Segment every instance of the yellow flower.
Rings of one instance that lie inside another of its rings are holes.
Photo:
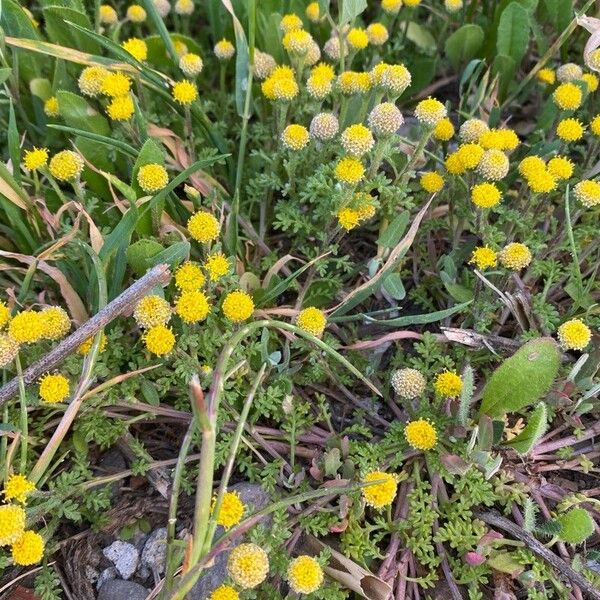
[[[104,4],[99,7],[99,13],[100,23],[108,25],[115,25],[118,21],[118,16],[114,8],[108,5]]]
[[[494,180],[495,181],[503,179],[508,173],[510,165],[508,157],[501,150],[491,149],[484,152],[477,167],[478,172],[486,179]]]
[[[553,99],[556,105],[562,110],[575,110],[581,105],[582,99],[582,93],[581,89],[578,85],[568,82],[570,83],[563,83],[557,87],[553,94]]]
[[[319,21],[320,15],[320,10],[318,2],[314,1],[315,2],[310,2],[306,8],[305,13],[307,17],[311,22],[315,23]]]
[[[393,14],[394,15],[398,13],[403,4],[402,0],[381,0],[381,7],[383,11],[389,14]]]
[[[303,28],[303,23],[301,19],[298,15],[291,13],[282,16],[280,23],[280,28],[283,33],[287,33],[291,31],[298,30]]]
[[[293,592],[297,594],[310,594],[320,588],[323,582],[324,576],[322,568],[315,558],[305,555],[301,555],[291,561],[288,567],[286,575],[286,579]]]
[[[573,175],[574,165],[571,160],[566,157],[560,156],[556,156],[549,161],[547,166],[549,173],[558,179],[568,179]]]
[[[544,68],[537,72],[537,79],[542,83],[549,85],[553,85],[556,80],[556,75],[553,69],[548,68]]]
[[[30,530],[23,532],[22,536],[12,544],[11,551],[14,563],[21,566],[26,566],[35,564],[41,561],[43,557],[45,546],[43,538],[39,533]]]
[[[175,307],[175,311],[185,323],[195,323],[205,319],[208,315],[210,311],[210,307],[206,295],[200,291],[196,290],[194,291],[186,291],[182,293],[176,302]]]
[[[373,136],[370,130],[362,124],[354,124],[345,129],[341,136],[341,142],[344,149],[347,153],[354,157],[359,157],[371,150],[374,144]]]
[[[172,39],[176,55],[179,57],[186,55],[188,53],[188,49],[186,44],[183,41],[175,39]]]
[[[306,31],[302,29],[295,29],[285,34],[282,41],[284,47],[288,52],[292,54],[305,55],[308,51],[313,40],[312,36]]]
[[[524,158],[519,164],[518,168],[519,172],[523,177],[528,178],[537,173],[545,170],[546,168],[545,162],[539,156],[535,155],[531,155]]]
[[[131,85],[131,81],[129,77],[123,73],[119,72],[110,72],[103,78],[101,85],[101,94],[111,97],[118,97],[126,95],[130,92]]]
[[[378,46],[385,44],[389,37],[388,31],[384,25],[380,23],[376,22],[368,25],[366,32],[368,37],[368,41],[372,44]]]
[[[205,283],[205,277],[199,265],[193,262],[187,261],[177,268],[175,272],[175,286],[182,291],[195,291],[200,289]]]
[[[447,118],[442,118],[437,124],[434,129],[432,134],[434,138],[443,141],[449,141],[454,135],[455,131],[454,127],[451,121]]]
[[[0,301],[0,329],[4,327],[9,321],[11,316],[11,312],[9,308],[5,302]]]
[[[424,393],[426,385],[426,380],[420,371],[410,368],[404,368],[393,371],[390,382],[397,395],[404,399],[415,399]]]
[[[184,74],[188,77],[194,77],[201,73],[203,66],[203,62],[200,56],[194,53],[187,53],[179,58],[179,67]]]
[[[527,179],[527,184],[534,193],[547,193],[554,190],[557,186],[557,182],[554,176],[546,169],[531,173]]]
[[[243,321],[251,317],[254,311],[254,303],[250,295],[241,290],[235,290],[235,291],[228,293],[224,299],[222,307],[224,315],[230,320],[234,322],[238,322]]]
[[[364,175],[365,169],[360,161],[350,157],[345,157],[338,162],[335,169],[335,175],[338,180],[349,185],[355,185],[361,181]]]
[[[421,2],[421,0],[404,0],[404,2],[405,6],[409,7],[413,7],[418,6]]]
[[[256,49],[255,48],[253,71],[255,77],[260,80],[264,80],[272,73],[276,66],[275,59],[269,54]]]
[[[214,52],[217,58],[222,61],[231,59],[235,53],[235,49],[232,43],[224,38],[216,43],[214,47]]]
[[[315,307],[308,307],[299,312],[295,323],[302,329],[317,337],[321,337],[328,321],[323,311]]]
[[[26,343],[33,343],[38,341],[43,337],[44,331],[44,325],[43,320],[39,313],[34,311],[23,311],[16,314],[9,323],[8,330],[9,335],[19,344]]]
[[[371,76],[377,84],[381,86],[390,96],[396,97],[403,93],[408,88],[411,83],[412,79],[411,75],[407,68],[402,64],[384,65],[382,66],[376,65],[371,72]],[[445,112],[441,118],[446,116]]]
[[[0,368],[4,368],[13,361],[16,357],[19,351],[19,345],[13,338],[9,336],[4,334],[0,334]]]
[[[501,191],[492,183],[481,183],[472,187],[471,192],[471,200],[478,208],[490,208],[496,206],[501,201],[502,195]]]
[[[586,61],[588,66],[592,69],[598,71],[600,70],[600,49],[595,49],[586,57]]]
[[[444,162],[444,166],[449,173],[455,175],[460,175],[466,172],[466,169],[461,160],[458,151],[455,151],[447,156]]]
[[[224,254],[220,253],[209,254],[206,260],[204,267],[208,273],[210,281],[216,281],[228,274],[230,267],[229,261]]]
[[[484,154],[484,150],[479,144],[471,143],[461,144],[456,152],[459,161],[464,169],[475,169],[479,164]]]
[[[272,90],[273,99],[285,102],[289,102],[297,96],[299,92],[298,83],[292,78],[278,78],[273,81]]]
[[[237,492],[225,492],[223,496],[222,503],[216,519],[217,524],[222,526],[227,530],[239,523],[243,516],[245,508]],[[211,512],[214,512],[214,508],[216,500],[214,497]]]
[[[429,127],[433,128],[443,119],[447,116],[447,111],[445,106],[441,102],[436,99],[430,97],[425,100],[420,101],[415,108],[415,116],[419,122]]]
[[[70,181],[77,178],[82,172],[84,165],[83,160],[79,154],[69,150],[64,150],[54,155],[50,161],[49,168],[51,175],[60,181]]]
[[[589,208],[600,204],[600,182],[592,180],[583,180],[575,185],[574,190],[575,197],[586,207]]]
[[[126,13],[127,18],[131,21],[135,23],[143,23],[146,19],[146,12],[142,6],[135,4],[129,6]]]
[[[581,319],[571,319],[560,326],[557,333],[560,344],[566,350],[583,350],[589,343],[591,339],[591,330]]]
[[[307,146],[310,138],[308,130],[304,126],[296,124],[291,124],[285,128],[281,136],[282,142],[285,148],[296,151],[300,150]]]
[[[143,338],[146,348],[152,353],[158,356],[162,356],[171,352],[175,344],[175,336],[170,328],[162,324],[158,324],[150,328],[146,333]]]
[[[474,264],[478,269],[483,270],[490,268],[496,267],[498,258],[496,252],[487,246],[481,246],[483,247],[478,247],[473,250],[469,263]]]
[[[35,484],[28,480],[24,475],[18,474],[13,474],[6,480],[3,492],[4,497],[7,502],[14,500],[22,504],[26,504],[27,496],[36,489]]]
[[[394,475],[379,471],[373,471],[366,474],[362,480],[365,483],[377,481],[383,482],[374,484],[361,488],[362,496],[366,504],[378,509],[391,504],[396,496],[397,490],[397,479]]]
[[[185,80],[174,83],[172,90],[172,96],[177,102],[183,105],[188,105],[195,101],[198,97],[198,91],[196,85],[191,81]]]
[[[10,545],[17,541],[23,534],[25,526],[25,512],[22,507],[10,504],[0,506],[0,546]]]
[[[306,89],[311,97],[317,100],[321,100],[327,96],[332,90],[332,84],[331,80],[321,75],[311,75],[306,82]]]
[[[452,13],[457,12],[463,8],[463,0],[445,0],[445,7],[448,12]]]
[[[235,589],[228,585],[221,585],[212,592],[208,600],[239,600],[239,594]]]
[[[420,178],[420,184],[422,188],[426,191],[430,193],[435,193],[441,190],[444,186],[444,179],[439,173],[435,172],[425,172]]]
[[[169,322],[171,315],[171,306],[165,299],[157,295],[152,294],[145,296],[139,300],[134,309],[133,316],[138,326],[143,329],[148,329],[156,325],[160,324],[164,325]]]
[[[360,216],[358,211],[353,208],[349,207],[344,207],[338,211],[337,216],[338,222],[341,227],[347,231],[349,231],[355,228],[359,225],[360,221]]]
[[[531,253],[527,246],[521,243],[513,242],[504,247],[499,254],[499,258],[502,265],[506,268],[516,271],[520,270],[528,266],[532,259]]]
[[[78,79],[78,86],[80,91],[85,95],[91,97],[97,97],[101,92],[104,79],[109,75],[109,71],[103,67],[95,65],[96,66],[90,66],[83,69]]]
[[[377,136],[385,138],[396,133],[404,121],[403,117],[399,109],[392,103],[386,102],[374,106],[369,115],[368,120],[369,126]]]
[[[147,59],[148,49],[146,44],[144,40],[137,38],[131,38],[122,43],[122,47],[138,61],[143,61]]]
[[[560,121],[558,124],[556,132],[559,138],[564,141],[571,142],[580,140],[583,136],[584,132],[584,128],[582,124],[579,120],[572,118],[568,118]]]
[[[339,128],[339,124],[336,116],[330,113],[319,113],[313,117],[310,126],[310,135],[318,140],[323,141],[331,140],[338,132]]]
[[[269,562],[267,553],[258,545],[251,543],[243,543],[233,549],[230,554],[227,563],[227,572],[235,584],[244,589],[251,589],[256,587],[266,579],[269,569]]]
[[[459,129],[459,138],[465,143],[478,143],[482,134],[489,130],[488,125],[480,119],[472,118],[464,122]]]
[[[220,233],[220,225],[218,220],[210,213],[204,211],[200,211],[193,214],[187,222],[187,228],[192,238],[198,242],[205,243],[216,240]]]
[[[343,71],[338,77],[336,82],[337,86],[342,94],[347,95],[358,94],[367,91],[370,87],[370,76],[364,73],[360,73],[353,71]],[[366,75],[365,81],[361,80],[364,75]]]
[[[568,63],[560,66],[557,70],[556,74],[558,81],[563,82],[574,81],[580,79],[583,73],[582,68],[578,65],[574,63]]]
[[[107,107],[107,113],[110,118],[115,121],[125,121],[130,119],[133,115],[135,111],[134,101],[130,95],[124,96],[113,98]]]
[[[585,73],[587,74],[582,75],[581,80],[585,82],[587,86],[589,94],[595,92],[598,88],[600,81],[596,75],[589,73]]]
[[[519,138],[513,130],[509,129],[490,129],[480,135],[479,144],[485,149],[495,149],[508,151],[513,150],[519,145]]]
[[[427,420],[421,418],[410,422],[406,425],[404,432],[406,440],[411,447],[421,450],[429,450],[433,448],[437,441],[437,433],[434,425]]]
[[[47,164],[48,158],[48,148],[40,148],[34,147],[30,150],[25,151],[24,158],[24,166],[26,170],[30,171],[34,171],[39,169]]]
[[[40,313],[44,328],[43,335],[44,338],[50,340],[57,340],[63,338],[69,331],[71,327],[71,322],[69,317],[65,310],[58,306],[52,306],[43,309]]]
[[[69,396],[70,390],[69,380],[64,376],[60,374],[47,374],[40,380],[39,389],[39,395],[43,402],[50,404],[61,402]]]
[[[369,37],[367,33],[364,29],[355,27],[348,32],[346,39],[351,48],[358,50],[363,49],[367,47],[369,42]]]
[[[162,165],[155,163],[150,163],[140,167],[137,174],[137,181],[141,189],[146,193],[153,194],[165,188],[168,183],[169,179],[166,169]]]
[[[91,349],[94,342],[95,336],[92,336],[86,340],[79,346],[78,351],[79,354],[84,355],[88,353]],[[103,331],[100,336],[100,342],[98,348],[98,352],[100,353],[104,352],[106,348],[107,340],[106,336]]]
[[[462,390],[463,385],[462,378],[456,373],[452,371],[444,371],[437,376],[434,385],[436,392],[442,396],[448,398],[455,398],[459,396]]]
[[[44,106],[44,110],[45,114],[49,117],[58,117],[60,113],[58,100],[54,95],[45,101]]]
[[[174,7],[176,14],[180,15],[187,16],[192,14],[194,10],[194,4],[193,0],[177,0]]]

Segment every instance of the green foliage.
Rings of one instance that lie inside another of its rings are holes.
[[[595,529],[593,520],[589,512],[583,508],[574,508],[569,511],[558,516],[557,520],[560,525],[560,530],[557,536],[563,541],[572,544],[582,544],[586,539],[592,535]]]

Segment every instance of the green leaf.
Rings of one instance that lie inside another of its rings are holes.
[[[377,241],[377,245],[386,248],[393,248],[400,240],[407,228],[410,218],[410,211],[404,211],[396,216],[379,237]]]
[[[561,527],[558,537],[563,541],[572,544],[581,544],[594,533],[595,528],[594,521],[589,513],[586,509],[577,507],[559,516],[557,520]]]
[[[172,60],[176,64],[178,64],[178,56],[172,39],[169,34],[165,24],[161,16],[159,15],[154,3],[152,0],[142,0],[142,3],[150,19],[150,21],[154,26],[163,42],[165,48],[168,52]]]
[[[108,236],[105,237],[103,245],[99,253],[99,257],[106,262],[112,255],[123,241],[128,242],[135,228],[137,221],[139,212],[136,206],[132,205],[126,213],[121,218],[119,222]]]
[[[494,417],[498,417],[510,412],[518,411],[537,402],[549,391],[558,373],[560,365],[560,354],[557,344],[552,338],[546,337],[529,341],[512,356],[505,360],[492,374],[483,391],[483,396],[480,413]]]
[[[11,97],[9,108],[9,118],[7,138],[9,154],[13,168],[13,175],[17,183],[21,183],[20,156],[21,156],[19,138],[19,133],[17,127],[16,120],[12,98]]]
[[[511,553],[505,552],[499,552],[490,556],[487,561],[487,564],[497,571],[511,575],[512,577],[516,577],[524,571],[524,567]]]
[[[51,129],[62,131],[97,142],[107,145],[123,152],[132,158],[136,158],[138,154],[137,150],[125,142],[116,139],[75,128],[52,123],[46,126]]]
[[[148,50],[147,63],[157,67],[165,67],[172,68],[173,61],[161,35],[153,35],[144,39]],[[181,42],[185,44],[189,51],[202,56],[202,49],[198,43],[193,39],[187,36],[173,33],[169,37],[174,42]]]
[[[525,54],[529,43],[530,19],[530,15],[527,9],[517,2],[511,2],[502,13],[499,22],[497,34],[497,54],[502,55],[509,56],[514,60],[516,65],[519,65]]]
[[[88,17],[85,13],[70,8],[57,6],[45,7],[43,11],[46,32],[50,41],[59,45],[77,49],[93,54],[100,54],[101,47],[97,42],[82,34],[77,29],[65,26],[65,21],[72,22],[83,28],[91,31],[93,27]]]
[[[492,74],[499,77],[499,86],[500,98],[504,99],[507,95],[509,87],[515,76],[517,66],[513,58],[509,56],[499,54],[495,56],[493,65],[492,66]]]
[[[29,85],[31,93],[36,96],[40,98],[44,102],[49,99],[52,95],[52,88],[51,84],[49,80],[44,78],[36,78],[31,80]]]
[[[467,306],[471,304],[472,300],[447,309],[430,313],[417,315],[413,315],[387,320],[377,320],[367,316],[365,318],[370,321],[378,324],[395,328],[418,324],[419,325],[437,322],[464,310]]]
[[[416,22],[411,20],[408,24],[406,32],[406,37],[422,50],[431,50],[437,47],[436,41],[433,35],[428,29]]]
[[[557,32],[561,32],[565,30],[571,21],[573,14],[573,4],[572,0],[544,0],[545,5],[549,19]]]
[[[546,431],[547,427],[547,409],[545,403],[541,402],[529,417],[526,427],[516,437],[505,443],[505,445],[513,449],[521,455],[526,455],[532,450]]]
[[[60,113],[65,122],[71,127],[88,131],[101,135],[106,136],[110,135],[111,129],[107,119],[98,113],[83,97],[68,91],[60,90],[55,94],[58,100]]]
[[[189,257],[191,247],[189,241],[181,241],[173,244],[164,250],[153,256],[148,260],[150,267],[163,263],[173,267],[177,266]]]
[[[12,68],[8,67],[3,67],[5,68],[0,68],[0,84],[2,84],[6,81],[7,81],[11,74],[12,70]]]
[[[445,45],[445,52],[450,62],[456,70],[460,65],[472,60],[477,54],[483,45],[484,37],[484,31],[479,25],[471,24],[465,24],[447,38]]]
[[[339,17],[339,24],[344,25],[351,22],[367,8],[367,0],[343,0],[341,9]]]
[[[392,273],[386,277],[383,283],[383,287],[393,299],[398,300],[402,300],[406,297],[406,292],[399,273]]]

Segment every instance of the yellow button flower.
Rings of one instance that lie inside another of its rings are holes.
[[[456,372],[450,371],[444,371],[437,376],[434,383],[434,387],[437,393],[446,398],[455,398],[459,396],[462,390],[463,384],[462,379]]]
[[[164,325],[160,324],[152,327],[147,331],[143,338],[146,348],[152,353],[158,356],[163,356],[171,352],[175,344],[175,337],[171,329]]]
[[[525,244],[514,242],[505,246],[499,254],[500,261],[503,266],[511,270],[518,271],[528,266],[532,260],[532,256],[530,250]]]
[[[557,333],[560,344],[566,350],[584,350],[591,340],[591,330],[581,319],[572,319],[562,324],[558,329]]]
[[[11,548],[11,552],[14,563],[21,566],[26,566],[38,563],[42,560],[44,552],[45,546],[43,538],[39,533],[32,531],[25,531],[18,540],[14,542]]]
[[[409,422],[406,426],[404,432],[405,437],[410,446],[416,449],[423,450],[429,450],[433,448],[437,441],[437,433],[435,427],[427,420],[423,418]]]
[[[69,380],[64,376],[60,374],[47,374],[40,380],[39,389],[39,395],[43,402],[50,404],[61,402],[69,396],[70,390]]]
[[[227,572],[235,584],[244,589],[251,589],[256,587],[266,579],[269,569],[269,562],[267,553],[258,545],[250,543],[243,543],[233,549],[231,552],[227,562]]]
[[[321,587],[324,577],[323,571],[320,565],[316,559],[306,555],[302,555],[292,560],[289,565],[286,574],[286,579],[293,592],[297,594],[311,594]]]
[[[217,219],[210,213],[203,211],[199,211],[192,215],[188,221],[187,228],[192,238],[198,242],[205,243],[216,240],[218,238],[220,231],[220,225]]]
[[[254,311],[254,303],[250,295],[241,290],[236,290],[227,294],[223,302],[223,306],[222,307],[224,315],[230,320],[234,322],[241,322],[251,317]]]
[[[48,158],[48,148],[40,148],[34,147],[30,150],[25,151],[23,163],[26,170],[30,171],[34,171],[39,169],[43,167],[47,164]]]
[[[377,509],[384,507],[392,503],[397,493],[397,480],[395,476],[381,471],[371,471],[361,480],[365,483],[378,481],[382,482],[374,484],[361,488],[362,497],[367,505]]]
[[[327,323],[326,317],[323,311],[315,307],[308,307],[299,312],[295,323],[302,329],[317,337],[322,335]]]

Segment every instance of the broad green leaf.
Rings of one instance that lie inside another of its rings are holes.
[[[132,205],[126,213],[121,218],[121,219],[109,235],[105,237],[103,246],[99,253],[99,257],[104,262],[108,261],[121,243],[130,239],[137,222],[139,212],[136,206]]]
[[[508,574],[515,578],[524,571],[524,567],[511,553],[505,552],[499,552],[497,553],[493,553],[487,560],[487,564],[497,571]]]
[[[500,55],[509,56],[514,60],[516,65],[519,65],[525,54],[529,43],[530,21],[530,15],[526,8],[516,2],[511,2],[502,13],[499,22],[497,34],[497,53]]]
[[[422,50],[431,50],[437,47],[436,41],[433,35],[428,29],[416,22],[411,20],[408,24],[406,32],[406,37]]]
[[[474,58],[482,47],[484,39],[484,31],[479,25],[471,24],[465,24],[447,38],[445,45],[445,52],[450,62],[455,69]]]
[[[52,88],[51,84],[49,80],[44,78],[37,78],[30,81],[29,87],[32,94],[40,98],[44,102],[49,99],[52,95]]]
[[[187,241],[181,241],[173,244],[164,250],[155,255],[148,260],[149,266],[153,266],[164,263],[174,267],[178,265],[188,258],[190,253],[190,243]]]
[[[169,54],[162,37],[159,35],[153,35],[144,39],[147,45],[148,53],[147,62],[158,68],[163,67],[167,67],[172,68],[173,62]],[[178,34],[171,34],[170,39],[174,42],[181,42],[185,44],[189,52],[192,52],[202,56],[202,50],[198,43],[190,37]]]
[[[430,313],[417,315],[411,315],[388,320],[378,320],[368,316],[364,317],[369,321],[374,322],[380,325],[397,328],[416,324],[421,325],[440,321],[446,318],[462,311],[472,302],[472,300],[447,309]]]
[[[544,4],[546,8],[549,19],[557,32],[561,32],[565,30],[571,21],[573,14],[573,0],[544,0]]]
[[[6,81],[7,81],[11,74],[12,70],[10,67],[3,67],[5,68],[0,68],[0,84],[2,84]]]
[[[149,20],[154,26],[163,42],[165,48],[174,63],[178,65],[178,56],[172,39],[161,16],[159,15],[153,0],[142,0],[143,5],[149,16]]]
[[[50,41],[59,45],[77,49],[93,54],[100,54],[101,49],[99,44],[92,39],[83,35],[75,28],[65,26],[65,20],[89,30],[93,29],[92,25],[88,17],[85,13],[69,8],[58,6],[50,6],[43,9],[45,28]]]
[[[532,450],[547,430],[547,409],[545,403],[541,402],[536,408],[530,416],[524,429],[514,438],[504,444],[513,449],[521,455],[526,455]]]
[[[107,119],[97,112],[83,97],[68,91],[60,90],[55,94],[58,100],[60,115],[69,126],[105,136],[110,135],[111,129]]]
[[[367,8],[367,0],[342,0],[342,3],[339,18],[339,24],[344,25],[351,22]]]
[[[499,77],[500,98],[504,99],[507,95],[509,87],[515,76],[517,65],[512,57],[500,54],[495,56],[493,65],[492,66],[492,74]]]
[[[480,413],[494,417],[499,417],[507,413],[518,411],[539,401],[550,389],[557,375],[560,364],[560,354],[557,344],[552,338],[547,337],[530,340],[512,356],[505,360],[492,374],[484,389]]]
[[[393,248],[400,240],[406,230],[407,227],[410,220],[410,211],[404,211],[395,217],[379,237],[377,241],[377,245],[386,248]]]

